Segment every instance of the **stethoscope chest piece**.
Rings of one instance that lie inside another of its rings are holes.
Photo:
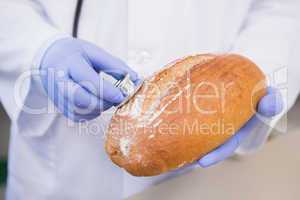
[[[127,74],[122,80],[118,80],[114,85],[115,85],[115,87],[119,88],[126,97],[126,99],[120,104],[116,107],[119,107],[123,105],[130,100],[131,97],[140,89],[143,84],[143,82],[139,83],[139,84],[137,87],[131,80],[129,74]]]

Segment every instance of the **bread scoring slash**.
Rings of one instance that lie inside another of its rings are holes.
[[[255,113],[257,105],[260,99],[266,92],[266,86],[265,77],[259,68],[248,59],[239,55],[231,54],[223,55],[204,54],[186,57],[170,64],[146,79],[144,84],[131,100],[116,110],[108,129],[105,148],[112,161],[119,166],[135,176],[151,176],[158,175],[194,162],[223,143],[242,127]]]

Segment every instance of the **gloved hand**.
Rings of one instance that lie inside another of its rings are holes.
[[[64,114],[68,118],[74,121],[89,120],[94,119],[107,109],[122,102],[125,97],[122,92],[109,81],[101,79],[98,72],[102,71],[112,76],[117,79],[121,79],[127,74],[129,74],[132,81],[137,84],[140,81],[137,74],[132,70],[123,62],[103,50],[88,42],[82,40],[71,38],[66,38],[57,41],[47,49],[42,59],[40,67],[41,80],[49,98],[51,99],[60,112]]]
[[[259,119],[257,115],[261,115],[265,117],[272,117],[276,115],[281,112],[283,108],[283,104],[281,96],[279,92],[273,88],[268,88],[267,95],[262,98],[259,102],[257,110],[258,114],[254,116],[233,136],[225,143],[216,149],[200,159],[198,162],[201,167],[208,167],[226,159],[227,158],[233,155],[235,151],[243,141],[251,132],[251,131],[257,124]]]

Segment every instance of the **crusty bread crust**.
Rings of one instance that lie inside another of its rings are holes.
[[[223,143],[245,124],[254,114],[258,101],[266,92],[265,77],[256,65],[246,58],[235,54],[221,55],[204,54],[186,57],[168,65],[144,81],[144,85],[130,101],[118,109],[112,119],[107,133],[106,150],[113,162],[135,176],[153,176],[184,166],[197,160]]]

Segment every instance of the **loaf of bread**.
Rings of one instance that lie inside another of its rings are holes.
[[[172,63],[163,68],[152,76],[146,79],[142,87],[129,102],[117,109],[112,119],[106,135],[106,151],[113,162],[133,175],[138,176],[151,176],[158,175],[194,162],[226,141],[248,121],[255,112],[258,101],[266,92],[265,77],[258,67],[251,61],[239,55],[230,54],[224,55],[203,54],[183,58]]]

